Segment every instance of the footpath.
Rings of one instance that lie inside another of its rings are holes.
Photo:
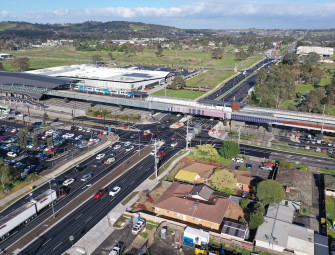
[[[148,179],[138,186],[134,191],[134,192],[138,191],[139,193],[130,200],[124,205],[120,203],[115,207],[97,224],[89,231],[77,242],[68,250],[64,254],[74,255],[91,254],[102,254],[102,250],[103,251],[107,249],[112,250],[114,243],[109,241],[109,237],[114,231],[113,225],[118,218],[130,208],[132,204],[133,204],[138,200],[140,192],[144,190],[150,190],[154,188],[159,182],[159,180],[171,171],[179,161],[190,153],[190,151],[187,152],[181,155],[173,161],[165,171],[157,178],[153,180]],[[106,239],[106,243],[104,242]],[[112,245],[109,244],[112,243]]]

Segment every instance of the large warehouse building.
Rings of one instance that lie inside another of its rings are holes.
[[[115,94],[119,95],[132,96],[132,91],[137,91],[144,90],[149,87],[153,86],[170,79],[172,74],[170,72],[160,71],[138,70],[135,68],[113,68],[101,67],[94,65],[74,65],[70,66],[65,66],[29,71],[28,73],[40,74],[48,76],[60,77],[74,79],[78,82],[74,86],[74,90],[93,92],[107,94]]]
[[[298,46],[296,54],[299,55],[303,55],[301,56],[307,55],[312,52],[314,52],[318,54],[321,58],[330,58],[333,56],[334,52],[334,48],[326,47],[308,46]]]

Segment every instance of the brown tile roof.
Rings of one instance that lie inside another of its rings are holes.
[[[312,185],[313,177],[311,172],[302,171],[294,169],[279,168],[276,179],[286,190],[285,194],[286,194],[285,198],[292,201],[298,201],[312,206]]]
[[[193,185],[183,184],[177,183],[179,182],[174,182],[166,191],[156,202],[154,205],[155,207],[186,215],[197,218],[209,221],[220,225],[231,202],[230,198],[221,198],[213,196],[209,199],[209,202],[204,201],[196,200],[189,196],[190,192],[194,187]],[[198,207],[193,206],[196,202]]]
[[[188,171],[198,173],[201,178],[205,179],[209,179],[211,175],[216,167],[215,166],[201,163],[194,163],[184,168],[183,169]]]
[[[236,170],[226,169],[231,172],[232,172],[237,180],[237,184],[238,183],[246,185],[251,185],[252,182],[254,178],[252,177],[250,177],[250,172],[248,171],[244,171]]]

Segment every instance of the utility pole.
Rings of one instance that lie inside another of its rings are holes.
[[[156,180],[158,176],[158,172],[157,159],[157,151],[156,138],[155,138],[154,142],[155,156],[154,154],[155,166],[155,174]]]
[[[186,152],[188,149],[188,141],[189,127],[189,120],[187,120],[187,129],[186,140],[185,138],[186,142]]]

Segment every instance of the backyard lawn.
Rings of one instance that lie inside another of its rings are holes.
[[[332,226],[333,221],[335,221],[335,199],[329,196],[326,196],[326,207],[328,223],[328,235],[334,238],[335,238],[335,230],[331,229],[331,224]]]

